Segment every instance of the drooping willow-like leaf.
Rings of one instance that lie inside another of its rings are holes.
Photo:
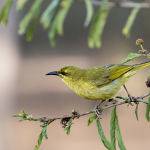
[[[13,2],[13,0],[5,0],[4,6],[2,8],[0,12],[0,24],[6,25],[8,23],[8,19],[10,12]]]
[[[120,128],[119,125],[118,117],[116,113],[116,135],[118,143],[118,145],[120,149],[121,150],[126,150],[126,148],[123,141]]]
[[[17,2],[16,7],[18,11],[22,10],[26,4],[29,0],[17,0]]]
[[[60,0],[53,0],[48,6],[44,12],[43,13],[41,17],[40,21],[45,29],[48,29],[46,28],[50,27],[52,20],[53,19],[55,14],[57,10],[57,8],[59,4]]]
[[[88,46],[91,48],[100,48],[102,44],[102,36],[106,22],[110,11],[110,7],[106,4],[107,2],[107,0],[103,0],[103,4],[100,5],[98,9],[95,13],[92,19],[91,26],[90,24],[90,29],[88,37]]]
[[[48,139],[46,138],[48,138],[47,135],[47,126],[45,126],[41,128],[43,129],[42,130],[38,138],[38,141],[36,146],[35,146],[34,150],[39,150],[40,147],[42,143],[44,138]]]
[[[31,42],[33,38],[33,34],[35,30],[36,26],[36,19],[35,19],[33,20],[32,20],[31,24],[28,26],[25,34],[26,38],[26,40],[30,42],[30,40]]]
[[[56,36],[59,35],[63,35],[63,28],[65,19],[72,5],[74,0],[61,0],[60,4],[59,2],[59,7],[53,20],[50,28],[48,36],[53,47],[54,45],[55,47]]]
[[[112,147],[112,146],[111,142],[108,141],[105,135],[101,124],[99,119],[96,120],[96,121],[98,132],[99,135],[101,140],[106,148],[109,150],[114,150]]]
[[[26,0],[16,0],[16,7],[17,10],[22,11],[27,3],[31,3],[32,5],[30,9],[22,20],[21,20],[19,28],[19,34],[26,34],[27,40],[30,41],[32,40],[34,28],[39,21],[40,19],[41,25],[42,23],[44,29],[49,31],[47,32],[48,36],[53,47],[55,43],[57,35],[63,35],[63,28],[65,19],[73,3],[73,1],[75,2],[79,2],[81,1],[71,0],[51,0],[50,3],[44,10],[41,17],[40,16],[40,12],[42,4],[42,3],[47,2],[43,0],[36,0],[32,1]],[[97,9],[94,5],[93,0],[82,0],[85,2],[86,10],[87,10],[86,17],[84,25],[89,27],[88,42],[88,46],[91,48],[100,48],[102,44],[102,37],[104,30],[105,25],[108,17],[109,16],[110,8],[108,4],[108,0],[102,0],[100,3],[100,7],[99,5]],[[138,7],[138,5],[133,8],[122,31],[123,34],[127,37],[129,37],[132,27],[138,14],[140,10],[140,3]],[[4,6],[1,8],[0,15],[0,23],[6,25],[8,21],[9,14],[13,3],[15,1],[11,0],[5,0]],[[97,10],[94,12],[95,8]]]
[[[149,120],[150,122],[150,97],[148,100],[148,103],[146,107],[146,112],[145,116],[148,122]]]
[[[43,1],[44,0],[36,0],[32,5],[30,10],[29,11],[25,16],[20,23],[19,28],[19,34],[25,34],[27,30],[28,26],[30,26],[30,23],[32,23],[32,20],[37,19],[40,13],[41,5]]]
[[[114,107],[111,114],[110,127],[110,133],[111,143],[114,150],[116,150],[116,107]]]
[[[86,17],[84,25],[87,26],[89,25],[92,19],[94,11],[93,3],[91,2],[94,0],[84,0],[86,8],[86,13],[87,11],[86,16]]]
[[[125,25],[122,30],[122,34],[126,37],[128,38],[130,35],[131,30],[137,16],[141,8],[140,7],[136,7],[132,9],[130,14]]]

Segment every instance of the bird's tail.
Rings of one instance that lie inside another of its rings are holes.
[[[148,67],[150,67],[150,61],[145,62],[140,64],[137,64],[133,65],[133,68],[131,70],[124,74],[124,78],[125,76],[127,80],[128,79],[134,75],[135,75],[137,71],[144,69]]]
[[[140,64],[136,64],[134,65],[134,69],[133,70],[137,71],[143,69],[148,68],[146,67],[150,67],[150,61],[145,62]]]

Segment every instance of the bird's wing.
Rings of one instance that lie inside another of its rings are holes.
[[[111,82],[116,79],[120,77],[124,74],[133,69],[133,66],[127,65],[110,65],[108,66],[100,67],[89,69],[88,69],[87,73],[87,77],[88,81],[89,81],[98,87],[102,86]]]
[[[109,77],[111,80],[114,80],[120,77],[126,73],[130,71],[135,67],[131,65],[124,65],[118,64],[120,65],[115,65],[108,67]]]

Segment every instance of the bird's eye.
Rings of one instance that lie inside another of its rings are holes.
[[[68,74],[67,72],[63,71],[61,71],[61,74],[65,76],[69,75]]]

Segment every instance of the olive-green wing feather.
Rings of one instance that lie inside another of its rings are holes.
[[[112,80],[114,80],[120,77],[126,73],[130,71],[135,67],[131,65],[114,65],[108,68],[109,75],[109,78]]]
[[[109,83],[125,74],[126,73],[132,70],[135,67],[128,65],[110,65],[112,66],[107,66],[94,68],[88,69],[87,72],[86,71],[88,81],[89,81],[95,85],[99,87],[100,86],[102,86]]]

